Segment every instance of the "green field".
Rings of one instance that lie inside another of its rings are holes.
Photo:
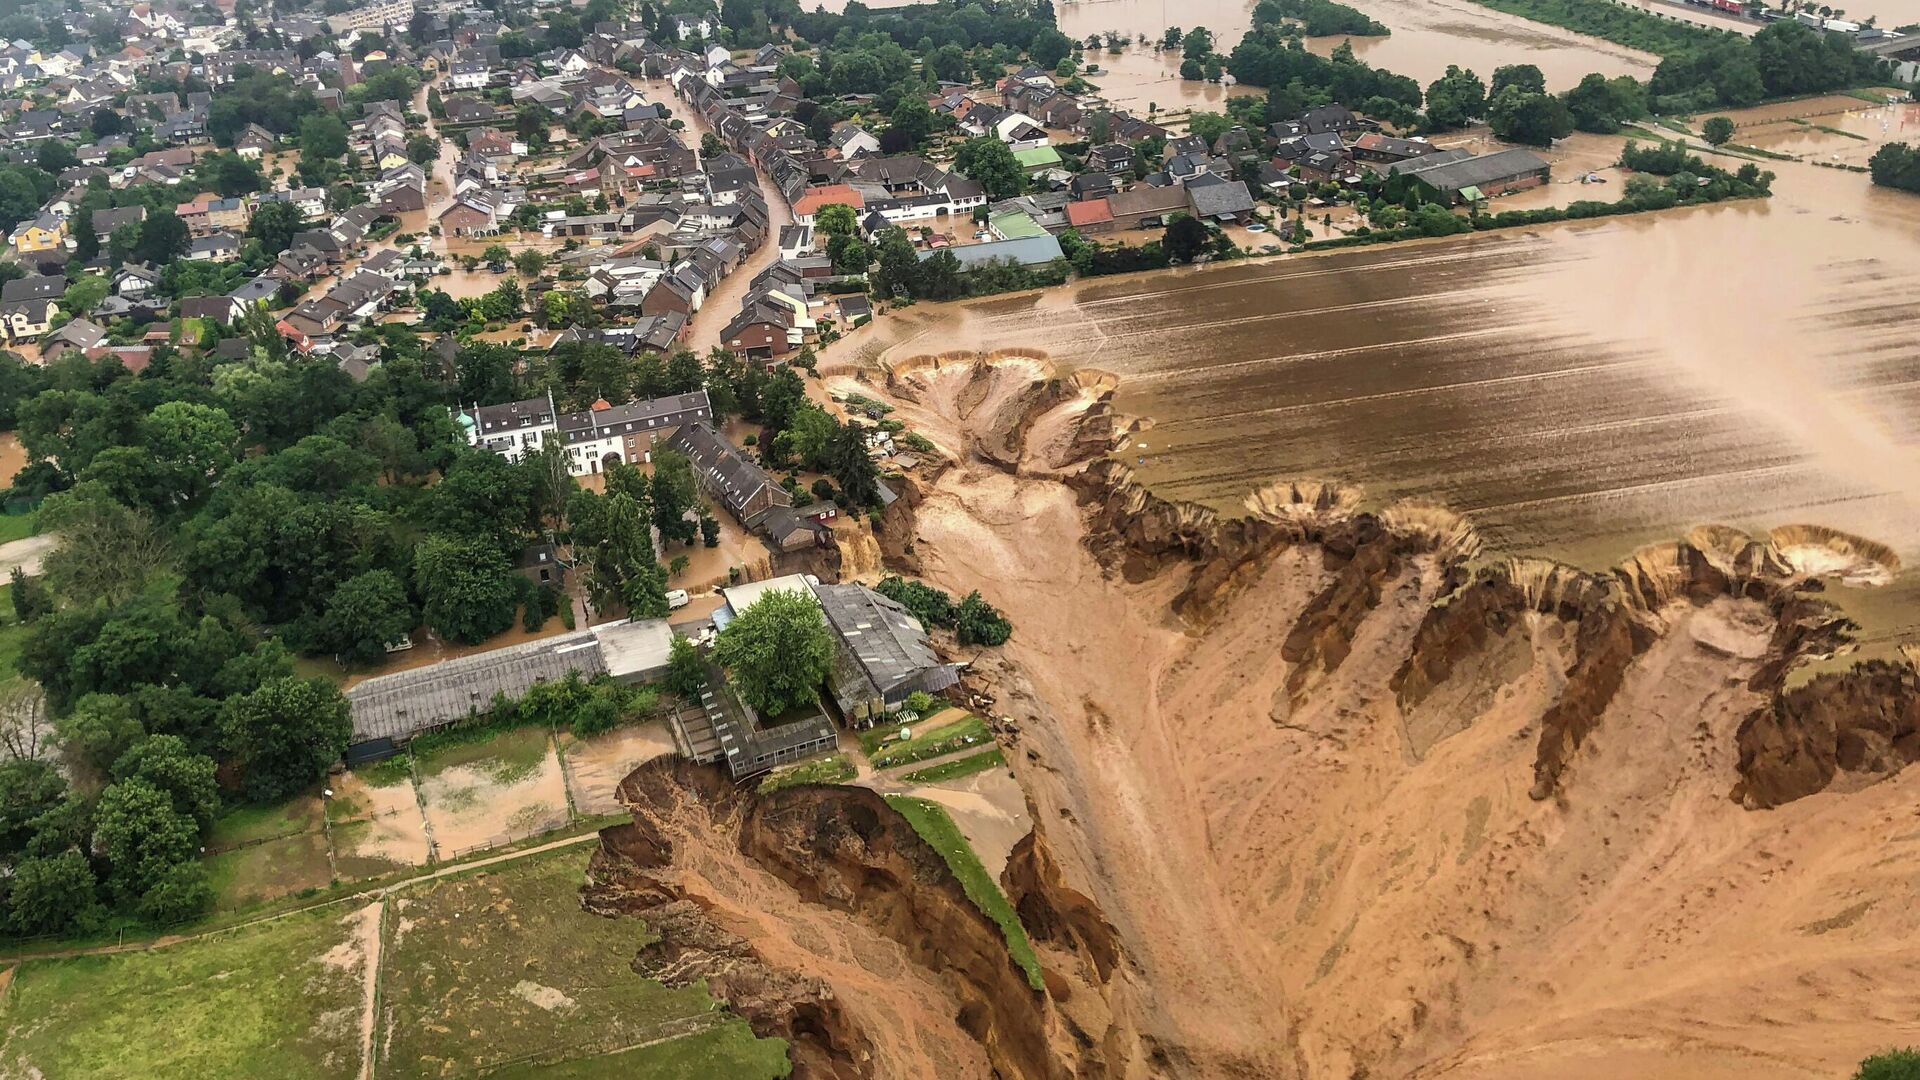
[[[11,542],[33,535],[37,532],[37,511],[19,515],[0,515],[0,544]]]
[[[256,1077],[351,1078],[359,1074],[362,1040],[360,1021],[364,984],[351,928],[341,920],[356,910],[347,904],[333,906],[149,952],[29,962],[19,967],[0,1013],[6,1029],[0,1047],[0,1076],[142,1080],[157,1077],[190,1077],[194,1080],[249,1080]]]
[[[944,808],[929,800],[889,794],[885,800],[908,819],[920,836],[940,853],[974,904],[1001,928],[1013,959],[1023,970],[1030,985],[1036,990],[1043,989],[1040,965],[1027,934],[1008,900]]]
[[[593,1058],[578,1059],[551,1065],[510,1066],[488,1074],[489,1080],[686,1080],[774,1080],[789,1076],[791,1068],[780,1040],[757,1039],[743,1020],[731,1020],[691,1036]]]
[[[385,1031],[380,1077],[463,1076],[508,1065],[530,1063],[512,1075],[585,1077],[656,1074],[622,1071],[601,1056],[670,1036],[698,1032],[729,1017],[700,987],[673,990],[635,975],[628,965],[648,937],[640,920],[598,918],[581,910],[582,852],[575,850],[531,857],[499,868],[427,882],[397,895],[389,907],[382,990]],[[728,1053],[784,1060],[784,1044],[774,1041],[733,1047]],[[596,1059],[559,1067],[549,1065],[555,1058]],[[701,1076],[669,1069],[659,1076]],[[718,1078],[737,1074],[723,1070],[706,1074]]]
[[[811,784],[817,785],[842,783],[855,777],[857,773],[856,767],[841,754],[834,754],[826,757],[806,762],[770,773],[761,783],[758,790],[763,795],[783,788]]]
[[[901,779],[914,783],[935,783],[957,779],[1005,765],[1005,758],[1000,750],[994,749],[907,773]]]
[[[937,726],[924,725],[913,729],[910,739],[887,741],[899,731],[897,727],[867,731],[860,734],[862,744],[875,768],[892,768],[956,752],[971,746],[992,744],[992,738],[984,722],[976,716],[967,715],[958,721]]]

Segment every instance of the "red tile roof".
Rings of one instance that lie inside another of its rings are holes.
[[[1105,198],[1095,199],[1068,203],[1065,208],[1066,215],[1070,224],[1076,227],[1112,221],[1114,217],[1109,200]]]
[[[809,216],[825,205],[836,204],[846,205],[856,210],[864,208],[864,199],[858,191],[849,185],[840,184],[808,188],[792,208],[795,216]]]

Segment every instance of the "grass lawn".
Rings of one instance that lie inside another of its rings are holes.
[[[887,795],[886,801],[905,816],[922,838],[940,852],[972,901],[1003,930],[1012,957],[1024,972],[1030,985],[1036,990],[1043,989],[1040,966],[1030,941],[1013,908],[998,885],[987,872],[971,846],[943,807],[930,801],[907,796]]]
[[[323,832],[315,831],[236,848],[205,856],[204,865],[219,908],[230,910],[312,889],[326,888],[333,881],[327,838]]]
[[[994,749],[907,773],[901,779],[915,783],[934,783],[956,779],[1005,765],[1005,758],[1000,750]]]
[[[194,1080],[250,1080],[257,1077],[354,1078],[360,1069],[362,972],[349,943],[353,932],[340,921],[355,909],[343,904],[153,951],[23,963],[18,970],[0,1014],[6,1029],[0,1047],[0,1075],[142,1080],[157,1077],[190,1077]]]
[[[853,778],[857,773],[855,766],[843,755],[838,753],[773,772],[760,783],[759,792],[765,794],[783,788],[808,784],[821,785],[842,783]]]
[[[791,1069],[782,1040],[756,1038],[743,1020],[733,1020],[686,1037],[655,1045],[550,1065],[511,1066],[488,1074],[490,1080],[775,1080],[789,1076]]]
[[[223,813],[215,822],[207,846],[208,850],[216,852],[255,842],[292,836],[320,830],[322,826],[320,799],[312,793],[298,796],[283,803],[265,806],[241,806]]]
[[[37,533],[37,510],[23,515],[0,515],[0,544],[23,539]]]
[[[973,745],[991,745],[992,739],[983,720],[973,715],[965,715],[956,722],[938,725],[922,725],[913,729],[912,738],[903,741],[896,738],[898,728],[877,729],[861,733],[862,744],[875,768],[891,768],[955,752]]]
[[[509,1075],[590,1077],[628,1075],[598,1056],[645,1043],[709,1019],[723,1007],[698,987],[674,990],[635,975],[628,964],[648,935],[640,920],[599,918],[580,910],[578,895],[586,853],[576,848],[421,884],[397,895],[390,906],[382,992],[386,1022],[381,1077],[471,1076],[503,1064],[564,1054],[581,1060],[568,1073],[550,1065]],[[753,1050],[784,1059],[784,1043]],[[701,1076],[669,1069],[659,1076]]]
[[[543,726],[525,726],[505,730],[481,727],[451,730],[420,736],[414,740],[413,751],[422,778],[430,777],[450,768],[463,765],[475,765],[497,783],[512,784],[533,774],[550,754],[547,729]]]

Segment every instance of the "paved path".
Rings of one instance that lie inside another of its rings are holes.
[[[40,574],[43,556],[57,546],[58,538],[52,534],[40,534],[0,545],[0,576],[10,575],[14,567],[19,567],[25,575],[31,577]]]

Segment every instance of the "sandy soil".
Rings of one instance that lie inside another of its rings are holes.
[[[567,793],[561,767],[550,746],[531,770],[506,766],[501,758],[487,757],[430,771],[423,762],[420,784],[428,827],[438,857],[446,861],[476,848],[497,846],[559,827],[568,820]]]
[[[351,770],[329,781],[335,794],[329,806],[335,861],[343,877],[367,876],[389,867],[425,865],[431,852],[425,821],[411,782],[378,787],[368,785]]]
[[[0,432],[0,487],[10,485],[14,477],[27,463],[25,452],[16,434],[10,432]]]
[[[1654,1078],[1843,1076],[1865,1053],[1920,1038],[1913,806],[1920,769],[1849,794],[1812,796],[1769,812],[1747,812],[1725,797],[1736,779],[1732,730],[1760,701],[1749,689],[1766,624],[1744,601],[1667,609],[1661,638],[1635,662],[1597,732],[1574,756],[1558,799],[1529,799],[1534,722],[1560,689],[1565,627],[1535,616],[1453,684],[1453,699],[1403,717],[1387,687],[1441,582],[1429,557],[1414,560],[1360,625],[1346,664],[1293,695],[1280,651],[1289,628],[1329,576],[1315,548],[1286,548],[1245,581],[1201,637],[1166,613],[1174,582],[1165,574],[1131,584],[1105,574],[1082,545],[1082,509],[1044,465],[1050,448],[1032,445],[1021,476],[973,463],[950,469],[919,508],[915,541],[928,578],[955,592],[978,587],[1015,621],[1013,643],[978,668],[1023,731],[1012,763],[1073,883],[1094,898],[1126,942],[1128,966],[1111,990],[1113,1011],[1162,1054],[1162,1066],[1132,1075],[1370,1077],[1636,1076]],[[963,374],[918,374],[901,417],[958,446],[1011,396],[990,391],[967,424],[955,419]],[[1049,418],[1034,437],[1069,428]]]
[[[582,814],[612,814],[620,810],[614,791],[622,779],[642,762],[674,751],[673,741],[662,721],[628,726],[583,740],[576,740],[570,735],[561,737],[571,795],[577,811]]]

